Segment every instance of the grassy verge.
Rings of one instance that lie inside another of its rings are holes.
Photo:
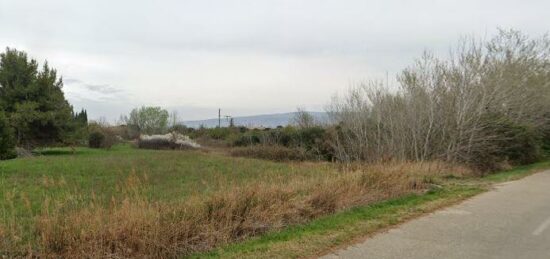
[[[536,172],[550,168],[550,160],[523,166],[520,166],[510,170],[501,172],[496,174],[492,174],[485,177],[483,179],[491,183],[496,183],[517,180]]]
[[[317,219],[307,224],[291,227],[278,232],[274,232],[244,242],[228,245],[208,253],[196,254],[191,258],[296,258],[311,257],[327,253],[334,249],[375,233],[381,230],[406,221],[437,209],[457,203],[482,192],[486,191],[491,184],[520,179],[533,173],[550,168],[550,160],[530,165],[517,167],[511,170],[501,172],[481,178],[452,181],[448,181],[438,188],[421,195],[411,195],[367,206],[362,206]]]

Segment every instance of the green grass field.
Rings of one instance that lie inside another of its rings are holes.
[[[33,233],[34,217],[45,212],[45,208],[53,203],[68,211],[88,206],[92,202],[107,205],[113,200],[127,198],[129,186],[138,181],[140,194],[152,202],[179,202],[191,195],[201,195],[250,183],[261,181],[285,183],[300,178],[313,178],[322,173],[332,170],[330,164],[299,163],[301,164],[279,163],[252,159],[228,157],[222,155],[205,153],[198,151],[161,151],[136,149],[126,145],[118,145],[109,150],[80,148],[74,154],[67,148],[56,148],[43,150],[41,155],[30,158],[0,161],[0,223],[20,227],[23,241],[28,240]]]
[[[33,214],[39,210],[45,199],[57,200],[64,197],[76,196],[83,201],[94,199],[107,202],[122,195],[121,188],[133,176],[143,182],[144,192],[150,200],[177,201],[183,199],[192,194],[204,194],[233,186],[243,185],[255,181],[287,182],[300,178],[309,178],[334,169],[330,164],[300,163],[280,163],[251,159],[227,157],[222,155],[205,153],[197,151],[159,151],[134,149],[127,145],[118,145],[109,150],[97,150],[79,147],[74,155],[67,149],[52,149],[44,150],[41,156],[0,162],[0,207],[4,213],[15,210],[19,218],[28,216],[29,203]],[[8,208],[12,202],[17,207]]]

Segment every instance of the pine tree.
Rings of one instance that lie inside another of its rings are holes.
[[[14,128],[17,145],[29,148],[54,144],[62,143],[64,136],[74,131],[72,106],[67,102],[62,91],[63,84],[62,79],[58,78],[56,70],[50,68],[47,62],[43,65],[41,70],[38,69],[38,63],[33,59],[29,59],[25,52],[7,48],[5,53],[0,54],[0,106],[4,108],[10,124]]]

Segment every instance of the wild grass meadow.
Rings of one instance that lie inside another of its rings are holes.
[[[451,168],[439,163],[407,163],[343,167],[335,164],[314,162],[278,162],[236,157],[202,151],[165,151],[136,149],[126,145],[115,145],[111,150],[78,148],[74,154],[67,148],[43,149],[40,155],[29,158],[5,161],[0,164],[0,218],[1,252],[8,256],[87,256],[102,257],[115,255],[126,257],[144,256],[155,257],[174,257],[209,250],[218,246],[288,226],[307,222],[312,219],[350,207],[367,204],[407,194],[424,192],[434,178],[453,173],[463,175],[470,173],[466,168]]]

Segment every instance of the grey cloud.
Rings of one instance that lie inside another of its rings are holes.
[[[108,85],[98,85],[88,84],[84,84],[85,87],[89,90],[109,95],[110,94],[114,94],[119,93],[122,91],[119,89],[117,89]]]
[[[120,93],[123,91],[122,90],[106,84],[90,84],[77,79],[70,78],[68,79],[64,79],[64,83],[70,85],[79,85],[88,90],[99,93],[107,95],[111,95]]]

